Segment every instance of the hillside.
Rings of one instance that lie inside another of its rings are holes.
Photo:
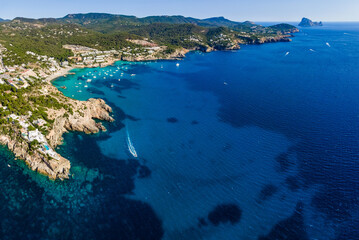
[[[192,50],[196,49],[207,51],[239,48],[239,44],[248,44],[278,41],[289,41],[287,35],[297,31],[296,27],[286,24],[281,24],[269,27],[264,27],[248,21],[241,23],[229,20],[222,17],[203,19],[199,19],[180,16],[154,16],[139,18],[133,16],[117,15],[101,13],[90,13],[86,14],[70,14],[62,18],[44,18],[40,19],[16,18],[11,21],[0,23],[0,43],[7,49],[3,53],[3,63],[8,66],[37,62],[32,55],[27,54],[28,51],[41,55],[52,57],[61,62],[69,59],[74,53],[68,49],[64,49],[62,45],[78,45],[104,51],[113,50],[122,50],[126,48],[137,49],[136,54],[144,54],[144,45],[138,44],[138,40],[146,40],[150,44],[163,47],[151,58],[165,58],[169,54],[173,54],[182,49]],[[128,54],[133,54],[132,49]]]

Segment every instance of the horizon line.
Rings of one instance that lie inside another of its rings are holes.
[[[18,16],[11,18],[2,18],[0,15],[0,18],[4,20],[11,21],[17,18],[25,18],[38,20],[43,19],[58,19],[63,18],[69,15],[84,14],[105,14],[117,16],[127,16],[139,18],[154,17],[158,16],[159,17],[167,16],[171,17],[175,16],[179,16],[187,18],[193,18],[201,20],[203,20],[211,18],[218,18],[222,17],[228,20],[236,22],[243,22],[247,21],[258,22],[269,22],[267,23],[274,22],[300,22],[302,18],[299,18],[299,20],[247,20],[232,20],[222,15],[207,17],[203,18],[188,16],[183,15],[179,14],[167,15],[169,14],[156,15],[136,16],[136,15],[116,13],[100,12],[78,12],[76,13],[70,13],[66,14],[61,17],[32,17]],[[318,21],[330,23],[347,22],[359,22],[359,20],[313,20],[314,21]],[[312,20],[312,18],[308,18],[310,19]]]

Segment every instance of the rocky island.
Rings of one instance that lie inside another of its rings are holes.
[[[307,18],[302,18],[302,19],[298,26],[305,27],[321,26],[323,26],[323,24],[320,20],[320,22],[314,22],[311,20]]]
[[[183,58],[188,51],[198,50],[204,52],[239,49],[241,44],[259,44],[283,41],[287,42],[298,29],[292,25],[282,24],[266,27],[248,21],[241,23],[228,20],[222,17],[205,19],[186,18],[181,16],[160,16],[141,18],[121,15],[99,14],[72,14],[59,19],[36,19],[16,18],[10,21],[0,22],[0,143],[7,146],[14,154],[16,158],[23,160],[31,169],[47,176],[52,179],[69,179],[71,163],[55,151],[56,147],[62,143],[62,135],[68,131],[77,131],[91,134],[106,130],[100,121],[115,121],[111,116],[112,109],[102,99],[90,99],[86,101],[79,101],[65,97],[62,93],[51,84],[51,80],[68,73],[72,68],[95,67],[104,67],[119,60],[140,61]]]

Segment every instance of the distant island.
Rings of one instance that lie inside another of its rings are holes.
[[[69,160],[65,159],[54,150],[62,141],[62,135],[68,131],[80,131],[90,134],[106,130],[102,123],[94,120],[114,121],[111,115],[112,109],[102,99],[91,99],[87,101],[79,101],[65,97],[62,93],[51,84],[51,80],[68,73],[72,68],[97,67],[105,67],[119,60],[132,61],[142,61],[162,59],[176,59],[184,57],[187,52],[197,50],[204,52],[239,49],[241,44],[259,44],[275,42],[288,42],[293,33],[298,32],[297,28],[288,24],[282,24],[266,27],[247,21],[242,23],[228,20],[222,17],[203,19],[188,18],[181,16],[156,16],[141,18],[131,16],[96,13],[88,14],[70,14],[62,18],[44,18],[40,19],[18,18],[0,23],[0,144],[6,145],[18,159],[24,160],[31,169],[47,176],[52,179],[69,179],[71,165]]]
[[[321,26],[323,26],[323,24],[320,20],[320,22],[314,22],[311,20],[307,18],[302,18],[302,19],[298,26],[305,27]]]

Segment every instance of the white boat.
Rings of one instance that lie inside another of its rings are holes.
[[[178,67],[181,65],[178,63],[175,65]]]
[[[126,130],[127,136],[127,144],[129,152],[136,158],[138,157],[137,153],[131,141],[128,130]]]
[[[325,44],[329,47],[331,47],[331,46],[328,42]]]
[[[92,80],[90,79],[89,78],[86,82],[90,83]]]
[[[291,52],[286,52],[285,56],[288,56],[290,53]]]
[[[111,84],[111,88],[115,87],[113,86],[115,85]]]
[[[86,88],[88,88],[88,85],[83,86]]]

